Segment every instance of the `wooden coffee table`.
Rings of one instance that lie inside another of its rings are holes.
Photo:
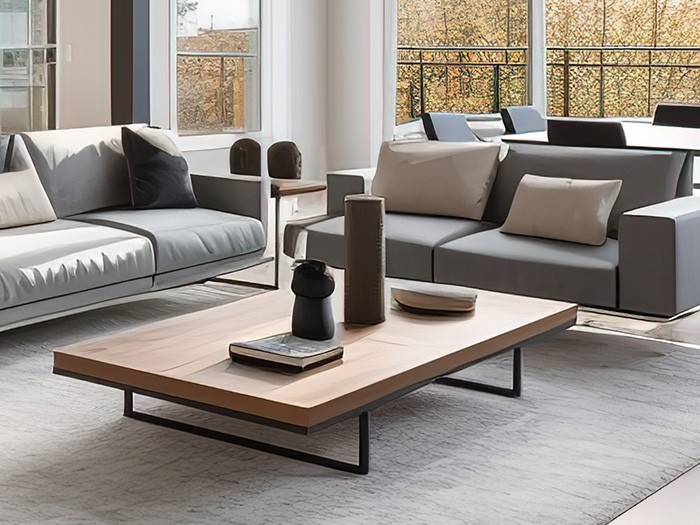
[[[122,389],[125,393],[124,416],[340,470],[363,474],[369,470],[369,411],[432,382],[516,397],[521,393],[522,347],[540,338],[574,325],[578,306],[571,304],[483,291],[479,295],[475,312],[466,317],[427,317],[388,308],[386,323],[367,327],[339,326],[339,335],[345,348],[344,359],[294,376],[231,363],[228,356],[229,342],[252,339],[289,330],[293,296],[289,290],[279,290],[201,312],[190,314],[55,350],[54,373]],[[307,435],[350,417],[359,419],[358,463],[349,463],[135,411],[134,393]],[[513,385],[503,388],[444,376],[513,349]],[[333,297],[336,319],[342,319],[342,281]]]

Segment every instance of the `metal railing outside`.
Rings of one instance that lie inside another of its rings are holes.
[[[501,67],[507,66],[527,69],[527,63],[523,61],[512,61],[512,54],[519,54],[524,58],[527,51],[527,47],[475,47],[437,46],[432,47],[412,46],[398,46],[397,67],[416,67],[418,71],[418,77],[411,82],[409,90],[415,89],[416,83],[420,95],[416,98],[412,92],[409,97],[410,104],[409,113],[412,118],[418,117],[422,113],[426,111],[426,69],[431,68],[461,68],[478,68],[479,70],[490,69],[491,73],[493,89],[490,108],[482,108],[482,112],[496,112],[500,109],[501,89]],[[419,104],[414,104],[415,98],[419,99]],[[449,85],[445,91],[449,92]]]
[[[608,114],[606,110],[606,72],[614,70],[627,70],[627,72],[637,72],[644,75],[643,89],[626,93],[631,102],[638,107],[645,106],[646,114],[624,116],[650,116],[653,112],[656,102],[663,100],[676,100],[683,85],[667,86],[663,94],[658,93],[659,86],[654,83],[654,72],[662,70],[676,70],[680,72],[700,71],[700,47],[674,46],[663,47],[643,46],[571,46],[569,47],[548,47],[547,69],[558,68],[563,69],[563,116],[572,116],[571,105],[575,94],[571,89],[572,73],[576,68],[583,69],[597,76],[597,96],[592,98],[597,104],[597,114],[593,115],[595,108],[586,116],[622,116]],[[688,102],[700,102],[700,81],[695,85],[695,100],[678,100]],[[679,56],[684,59],[678,61]]]
[[[178,105],[178,126],[180,134],[202,134],[218,132],[238,132],[246,127],[244,101],[240,98],[245,96],[247,89],[259,90],[257,76],[249,77],[249,73],[258,71],[258,54],[249,52],[229,52],[177,51]],[[246,88],[249,80],[255,84]],[[216,100],[216,104],[212,105],[211,100]],[[181,96],[187,97],[181,100]]]
[[[572,99],[577,93],[572,91],[572,73],[584,69],[597,75],[595,93],[586,93],[592,103],[582,111],[595,116],[615,116],[606,114],[606,72],[619,69],[646,73],[645,89],[629,93],[629,97],[636,97],[636,108],[642,101],[646,109],[648,117],[651,113],[657,100],[674,98],[674,86],[667,86],[662,96],[655,92],[654,71],[674,69],[685,73],[697,71],[700,75],[700,47],[604,46],[586,46],[572,47],[550,46],[547,50],[547,64],[548,73],[560,68],[562,74],[557,77],[562,85],[556,85],[557,80],[550,75],[548,91],[561,89],[563,98],[559,112],[564,116],[582,116],[572,114]],[[527,77],[527,47],[434,46],[397,46],[397,68],[412,68],[413,72],[410,76],[407,113],[413,119],[426,110],[426,72],[444,68],[440,81],[445,81],[444,96],[450,95],[450,69],[491,70],[492,85],[489,106],[477,108],[478,112],[497,112],[500,108],[504,93],[502,74],[504,68],[523,68]],[[700,79],[683,98],[688,102],[700,102]],[[518,95],[524,99],[527,95],[523,92]]]
[[[188,58],[212,60],[219,62],[218,86],[219,112],[222,128],[228,122],[233,122],[235,119],[234,113],[238,108],[228,103],[230,100],[234,100],[236,96],[234,83],[228,82],[226,77],[229,72],[227,68],[227,61],[229,66],[235,70],[236,67],[235,60],[257,59],[257,54],[248,52],[217,52],[183,51],[176,51],[177,58]],[[189,130],[182,130],[186,133]],[[227,95],[227,90],[231,92]]]

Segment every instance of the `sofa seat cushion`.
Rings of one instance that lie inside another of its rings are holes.
[[[108,210],[78,215],[71,219],[120,229],[148,237],[154,245],[156,262],[156,273],[160,274],[244,255],[265,249],[265,237],[261,221],[252,218],[201,208],[187,209]]]
[[[553,240],[510,235],[493,230],[458,239],[445,244],[435,250],[435,281],[524,295],[576,302],[583,305],[614,308],[617,304],[618,241],[609,238],[602,246],[592,246]]]
[[[151,276],[155,273],[154,253],[149,239],[121,230],[66,220],[58,220],[54,222],[0,230],[0,295],[0,310],[11,307]]]
[[[433,266],[432,261],[434,248],[454,239],[496,227],[496,224],[457,218],[391,213],[386,213],[384,224],[386,243],[386,274],[391,277],[429,281],[433,280]],[[307,250],[307,258],[323,260],[333,267],[345,268],[345,260],[344,217],[336,217],[308,227]]]

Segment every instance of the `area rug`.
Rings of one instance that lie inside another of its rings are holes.
[[[128,303],[0,334],[0,523],[278,523],[299,524],[332,523],[604,524],[700,461],[700,351],[670,344],[573,329],[525,351],[524,395],[518,401],[434,384],[371,413],[371,470],[367,476],[346,474],[122,418],[122,395],[117,391],[51,374],[52,348],[114,331],[240,299],[252,292],[220,285],[188,287]],[[307,438],[138,398],[138,407],[281,443],[352,460],[356,445],[356,423],[347,422]],[[507,382],[510,362],[505,358],[482,364],[460,375]]]

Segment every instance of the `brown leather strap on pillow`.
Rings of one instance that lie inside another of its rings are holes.
[[[11,164],[14,144],[15,139],[15,135],[11,134],[8,138],[8,141],[5,153],[5,157],[4,164],[2,167],[3,172],[9,172]]]

